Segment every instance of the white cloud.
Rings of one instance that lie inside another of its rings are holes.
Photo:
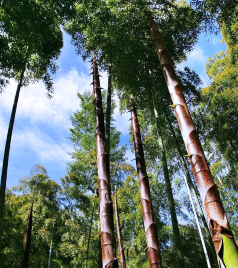
[[[38,129],[30,127],[32,128],[27,128],[20,132],[18,130],[14,135],[12,142],[12,147],[16,150],[20,151],[23,147],[25,151],[26,150],[30,150],[36,153],[38,159],[42,162],[47,162],[48,164],[53,162],[64,167],[66,162],[70,161],[70,157],[68,152],[72,151],[72,146],[68,140],[64,139],[55,140],[50,136],[44,133]]]
[[[178,66],[179,68],[187,66],[194,68],[195,68],[199,65],[204,67],[206,62],[208,61],[208,59],[204,54],[203,50],[202,49],[198,47],[199,48],[196,48],[191,52],[187,55],[187,60],[183,62]]]
[[[42,82],[29,85],[27,88],[22,88],[18,104],[12,138],[9,168],[14,167],[17,160],[17,165],[25,166],[27,162],[40,163],[48,169],[55,168],[63,173],[66,165],[65,163],[70,161],[70,157],[68,153],[73,151],[71,143],[65,137],[69,136],[69,129],[71,125],[69,118],[71,114],[80,108],[77,92],[83,93],[87,89],[93,88],[90,84],[93,78],[84,73],[80,73],[75,68],[55,79],[54,84],[55,93],[52,100],[47,99],[46,94],[46,90]],[[0,160],[2,160],[9,121],[17,84],[13,80],[4,93],[0,95],[0,105],[1,109],[0,118]],[[28,172],[23,170],[24,174]]]
[[[201,48],[197,48],[195,49],[190,53],[188,54],[188,58],[191,60],[195,60],[201,62],[205,62],[207,61],[207,57],[204,54],[203,50]]]
[[[3,151],[4,150],[5,142],[5,137],[7,133],[7,126],[5,122],[4,121],[0,115],[0,151]]]
[[[82,73],[79,74],[74,68],[71,71],[57,79],[54,83],[55,92],[52,99],[50,101],[46,96],[46,90],[42,81],[31,85],[25,88],[22,88],[21,91],[17,111],[17,118],[27,118],[31,123],[38,122],[42,122],[51,125],[59,125],[63,128],[68,129],[70,125],[69,116],[71,114],[79,108],[79,100],[77,97],[77,92],[83,93],[90,85],[92,79],[86,75]],[[0,104],[6,111],[11,112],[12,105],[16,88],[16,83],[12,82],[11,84],[2,95],[0,99]]]
[[[211,41],[213,45],[217,45],[221,43],[222,43],[222,41],[220,37],[216,36],[214,36],[211,40]]]
[[[47,99],[46,94],[46,90],[42,82],[32,84],[25,88],[21,89],[17,110],[12,139],[11,150],[11,155],[17,157],[23,152],[28,152],[28,156],[35,158],[35,162],[39,161],[47,166],[51,163],[55,163],[65,169],[65,162],[70,162],[70,157],[68,153],[73,151],[72,143],[64,137],[69,136],[69,129],[71,125],[69,118],[72,113],[80,109],[79,99],[77,95],[78,92],[82,93],[87,89],[92,91],[92,76],[88,76],[88,74],[80,73],[75,69],[72,70],[59,76],[54,82],[54,86],[55,92],[51,100]],[[16,81],[11,81],[11,83],[4,93],[0,97],[0,105],[2,108],[2,113],[0,113],[0,140],[1,158],[3,155],[5,141],[7,133],[7,128],[10,117],[13,102],[17,85]],[[115,124],[119,131],[128,134],[130,122],[127,122],[131,115],[127,114],[121,116],[117,106],[114,117],[116,119]],[[101,73],[102,76],[100,80],[102,87],[107,89],[107,73]]]

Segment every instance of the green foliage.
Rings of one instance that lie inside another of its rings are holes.
[[[71,139],[75,147],[75,151],[71,154],[74,161],[69,164],[68,170],[69,174],[74,174],[71,176],[72,182],[81,187],[85,191],[90,191],[94,193],[97,181],[96,156],[95,137],[94,139],[95,128],[95,124],[93,100],[93,95],[87,90],[83,95],[77,94],[81,101],[80,103],[81,109],[75,113],[71,118],[73,128],[70,129],[71,133]],[[110,170],[112,185],[112,190],[114,183],[120,184],[126,173],[131,171],[131,167],[125,163],[125,158],[124,158],[126,147],[119,144],[120,140],[120,133],[113,127],[111,127],[111,139],[110,143],[111,145],[110,152],[111,170]],[[116,104],[112,101],[112,114]],[[103,103],[105,103],[106,96],[103,92]],[[104,111],[106,110],[104,106]]]
[[[53,241],[54,249],[53,247],[52,262],[56,257],[58,244],[60,241],[60,225],[62,224],[61,217],[60,201],[57,194],[61,187],[55,182],[49,179],[45,169],[39,165],[35,165],[28,176],[20,180],[20,185],[12,188],[6,195],[5,224],[5,228],[2,237],[2,246],[3,250],[0,257],[1,267],[19,267],[21,255],[23,238],[26,222],[31,201],[33,200],[33,216],[32,239],[30,255],[30,265],[38,268],[39,267],[46,266],[49,258],[49,249],[52,237],[52,231],[54,232]],[[53,265],[51,267],[59,267]]]
[[[229,219],[229,223],[236,238],[237,236],[237,226],[236,207],[233,205],[237,203],[237,193],[238,187],[237,183],[238,169],[237,163],[238,157],[238,141],[237,137],[238,123],[238,110],[237,106],[238,98],[238,94],[237,71],[238,63],[236,55],[237,48],[236,42],[232,41],[231,29],[236,29],[236,23],[228,8],[220,15],[219,20],[224,37],[224,41],[229,45],[227,51],[221,52],[208,60],[207,67],[207,74],[212,80],[212,84],[202,90],[202,100],[196,114],[202,115],[202,122],[198,125],[202,134],[210,160],[211,170],[217,184],[220,188],[222,201]],[[237,4],[232,12],[236,13]],[[226,17],[226,14],[230,14],[232,17]]]
[[[144,105],[148,103],[144,101],[150,94],[150,90],[152,82],[150,73],[152,71],[156,86],[163,83],[163,75],[159,66],[160,64],[154,48],[153,42],[150,36],[145,14],[146,1],[136,1],[95,1],[78,4],[76,8],[77,12],[75,18],[66,25],[66,30],[72,37],[72,42],[75,46],[78,53],[84,58],[91,57],[95,52],[98,61],[102,67],[108,68],[109,63],[112,69],[112,75],[114,84],[118,91],[121,99],[126,99],[131,92],[137,99],[139,104]],[[156,22],[162,33],[165,44],[171,55],[173,62],[180,62],[186,58],[186,53],[192,50],[200,31],[200,15],[187,4],[177,4],[173,1],[150,1],[149,6],[153,12]],[[166,88],[161,86],[159,90],[166,102],[170,102],[170,97]]]
[[[6,81],[6,79],[13,77],[18,80],[19,72],[26,68],[24,83],[26,85],[33,81],[43,80],[48,91],[49,98],[53,92],[51,74],[56,73],[56,60],[59,56],[60,50],[63,46],[62,33],[59,26],[62,20],[57,13],[56,5],[51,5],[45,1],[40,1],[24,0],[19,3],[15,0],[11,0],[9,1],[2,1],[0,8],[0,28],[1,32],[0,37],[0,43],[3,44],[3,48],[0,53],[0,57],[1,81]],[[6,83],[2,82],[3,87]]]
[[[178,128],[169,106],[171,102],[148,29],[145,14],[145,6],[147,2],[143,0],[121,1],[110,0],[80,1],[74,6],[74,0],[63,1],[25,0],[20,3],[14,0],[5,1],[1,2],[0,19],[0,75],[0,85],[5,86],[8,78],[17,77],[26,63],[26,77],[23,84],[43,79],[49,92],[52,93],[51,74],[57,70],[55,62],[62,46],[62,35],[59,25],[70,18],[65,27],[70,34],[78,52],[85,59],[95,53],[102,68],[112,67],[113,81],[120,97],[122,110],[128,110],[128,94],[134,93],[138,108],[147,165],[149,173],[154,219],[157,225],[163,263],[163,267],[176,267],[176,250],[173,244],[173,235],[159,154],[159,149],[154,118],[150,115],[151,103],[151,88],[155,87],[158,102],[165,147],[175,200],[176,212],[180,223],[181,241],[184,250],[185,266],[199,268],[206,266],[204,255],[181,178],[180,169],[173,139],[166,120],[166,113],[177,133]],[[3,250],[0,257],[1,267],[19,267],[23,235],[30,202],[34,200],[32,245],[30,256],[31,267],[45,267],[48,261],[50,245],[53,233],[53,246],[51,267],[83,267],[85,262],[90,229],[91,235],[89,246],[88,268],[100,267],[101,263],[99,214],[97,210],[98,204],[95,134],[93,95],[87,90],[84,94],[78,94],[80,102],[80,109],[72,115],[71,139],[75,150],[71,153],[72,161],[68,166],[68,174],[61,179],[62,187],[50,180],[44,168],[36,165],[30,175],[20,180],[20,185],[7,192],[5,216],[5,229],[2,238]],[[211,170],[219,187],[223,188],[222,197],[229,218],[232,230],[236,233],[237,227],[236,211],[237,197],[237,134],[237,7],[232,0],[220,1],[199,1],[202,8],[195,10],[184,1],[150,1],[149,6],[161,31],[167,48],[174,63],[180,63],[192,49],[201,30],[200,23],[209,19],[208,9],[222,28],[228,50],[213,57],[207,65],[207,73],[214,82],[200,93],[199,88],[201,81],[195,73],[187,68],[182,72],[177,72],[185,90],[185,96],[190,108],[193,102],[197,105],[202,102],[198,113],[204,115],[203,123],[200,127],[203,139],[209,143],[206,148],[209,153],[214,146],[223,155],[218,157],[213,154],[210,159],[212,166]],[[139,187],[133,167],[125,162],[125,146],[120,146],[120,133],[112,126],[111,131],[110,162],[112,185],[118,184],[118,202],[127,267],[148,267],[145,236],[141,209]],[[184,151],[183,140],[179,135],[179,142]],[[235,8],[231,12],[228,7],[229,3]],[[229,262],[225,252],[224,261]],[[103,92],[103,103],[107,100]],[[112,109],[116,107],[113,102]],[[224,237],[223,242],[228,243]]]
[[[63,187],[63,199],[65,203],[67,213],[70,213],[70,217],[66,219],[65,223],[67,227],[64,228],[60,250],[61,254],[66,258],[71,267],[75,267],[82,266],[86,260],[87,252],[87,246],[89,233],[91,228],[91,236],[89,246],[89,254],[87,266],[91,268],[99,266],[101,261],[99,216],[97,210],[99,204],[98,195],[96,158],[95,135],[95,121],[93,99],[93,95],[88,90],[83,94],[78,94],[80,102],[80,109],[71,116],[72,125],[70,138],[73,143],[75,151],[71,154],[73,160],[68,166],[68,175],[61,179]],[[133,168],[125,162],[125,147],[120,145],[120,133],[113,127],[111,127],[110,170],[112,184],[122,185],[125,177],[133,171]],[[92,210],[94,205],[95,192],[97,197],[92,220]],[[105,103],[106,96],[103,92],[103,103]],[[112,101],[112,112],[115,107],[114,101]],[[104,111],[106,110],[104,105]]]
[[[237,224],[238,224],[236,212],[237,196],[238,184],[237,186],[238,168],[237,164],[238,156],[238,143],[237,136],[238,124],[237,126],[238,113],[237,104],[238,100],[237,95],[238,91],[237,74],[238,61],[237,52],[237,10],[238,6],[236,2],[227,0],[225,1],[206,1],[212,13],[216,18],[218,23],[222,30],[223,40],[227,45],[227,50],[216,54],[210,59],[206,66],[207,70],[207,74],[212,81],[212,84],[202,90],[200,105],[195,113],[196,118],[203,116],[201,122],[197,124],[200,130],[201,135],[204,141],[204,146],[208,156],[211,168],[211,171],[215,181],[219,188],[222,202],[229,220],[229,225],[234,235],[237,240]],[[223,242],[223,250],[221,255],[226,267],[233,267],[233,263],[232,253],[228,253],[230,250],[230,246],[237,250],[232,242],[228,238],[224,237]]]

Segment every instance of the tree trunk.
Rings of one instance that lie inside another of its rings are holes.
[[[106,129],[105,133],[106,145],[106,149],[108,154],[109,160],[109,164],[110,162],[110,135],[111,113],[111,108],[112,90],[111,72],[111,66],[109,66],[108,84],[107,101],[106,118]]]
[[[7,179],[8,163],[10,150],[11,140],[13,129],[16,112],[19,97],[20,91],[21,88],[25,70],[25,65],[21,72],[19,82],[17,88],[15,97],[14,101],[10,120],[9,125],[6,142],[5,146],[3,162],[1,179],[0,196],[0,239],[2,234],[3,228],[3,223],[4,207],[5,199],[6,183]]]
[[[116,220],[117,232],[118,242],[120,254],[121,267],[124,268],[126,268],[126,265],[124,251],[122,239],[121,232],[120,222],[119,217],[118,207],[117,198],[117,194],[116,185],[115,188],[115,210]]]
[[[201,197],[204,203],[214,244],[217,255],[219,261],[219,265],[222,265],[222,261],[229,263],[229,258],[224,258],[224,256],[229,256],[231,247],[233,248],[234,256],[234,262],[238,263],[238,248],[236,244],[232,233],[229,229],[227,218],[220,198],[217,186],[214,184],[199,138],[196,130],[194,126],[189,112],[186,103],[183,93],[170,58],[169,53],[166,49],[162,39],[162,36],[157,27],[153,19],[151,12],[147,9],[146,13],[152,38],[158,55],[165,78],[172,100],[176,116],[178,121],[188,154],[188,155]],[[225,263],[228,268],[232,267],[230,265]]]
[[[187,165],[180,147],[179,144],[179,143],[172,125],[168,116],[167,112],[164,109],[165,113],[166,119],[169,125],[170,129],[172,133],[173,138],[175,142],[180,159],[181,164],[183,164],[185,171],[186,177],[186,181],[187,181],[195,199],[195,202],[197,206],[198,211],[203,223],[207,236],[211,251],[212,251],[213,257],[213,261],[216,266],[217,266],[217,262],[216,255],[213,244],[210,231],[209,230],[206,222],[207,222],[201,206],[199,200],[196,189],[195,188],[190,175]]]
[[[33,202],[31,202],[30,210],[28,216],[27,223],[24,235],[23,244],[22,254],[21,261],[21,268],[28,268],[29,266],[29,258],[30,248],[31,240],[32,222],[33,204]]]
[[[175,208],[174,200],[170,181],[169,173],[166,156],[164,148],[163,140],[162,136],[161,131],[160,121],[158,115],[158,108],[154,99],[154,93],[152,99],[153,99],[154,113],[156,121],[156,125],[158,137],[159,145],[161,152],[162,165],[163,169],[166,187],[166,192],[169,203],[169,207],[171,216],[173,232],[174,243],[176,248],[178,265],[179,268],[183,268],[185,267],[184,262],[184,260],[182,252],[182,247],[180,241],[180,236],[177,218]]]
[[[133,136],[136,160],[137,172],[140,188],[141,201],[143,217],[144,224],[146,235],[149,262],[150,264],[150,268],[162,268],[162,262],[160,254],[159,244],[157,234],[157,230],[155,222],[153,220],[152,210],[152,206],[150,194],[149,182],[148,178],[145,164],[143,148],[138,121],[137,115],[134,103],[134,99],[131,94],[131,117]]]
[[[94,213],[96,198],[96,194],[95,194],[93,206],[91,218],[89,233],[87,247],[86,255],[85,264],[85,268],[87,268],[87,264],[89,252],[89,249],[91,237],[91,233],[93,221]]]
[[[115,255],[114,237],[113,214],[113,208],[111,200],[110,176],[109,167],[109,160],[108,155],[106,152],[104,121],[104,118],[102,104],[101,89],[99,80],[99,76],[97,64],[95,58],[93,60],[93,80],[94,96],[95,118],[95,126],[96,134],[95,132],[96,146],[97,156],[98,178],[99,188],[100,210],[101,232],[101,242],[102,254],[103,268],[118,268],[118,261]]]

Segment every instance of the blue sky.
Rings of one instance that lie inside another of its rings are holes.
[[[74,47],[70,44],[70,37],[64,33],[64,45],[61,55],[58,60],[59,69],[54,78],[54,86],[55,92],[52,100],[46,98],[46,91],[42,82],[31,84],[27,87],[21,90],[17,111],[11,145],[7,183],[8,188],[18,184],[19,178],[27,176],[34,164],[39,164],[45,167],[51,179],[60,182],[60,178],[66,174],[66,166],[70,159],[69,153],[73,151],[72,145],[69,139],[70,133],[69,128],[71,127],[70,116],[74,112],[80,108],[77,96],[77,92],[83,93],[87,89],[92,90],[92,76],[88,76],[90,66],[88,62],[84,63],[75,53]],[[182,63],[179,67],[189,66],[197,72],[204,82],[204,85],[208,85],[209,81],[205,73],[205,64],[215,53],[226,49],[225,44],[221,43],[222,35],[214,36],[206,36],[202,35],[199,42],[194,49],[188,56],[186,62]],[[0,160],[2,161],[9,120],[17,84],[13,80],[10,85],[6,88],[5,92],[0,95],[0,105],[1,109],[0,118]],[[126,143],[129,139],[129,114],[121,115],[116,107],[114,118],[116,118],[115,125],[122,134],[122,144]],[[107,75],[102,73],[101,86],[107,88]],[[128,150],[127,155],[130,163],[130,159],[134,159],[133,154]]]

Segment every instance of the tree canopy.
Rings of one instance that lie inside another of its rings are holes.
[[[100,220],[105,216],[112,223],[113,217],[105,213],[100,204],[106,185],[102,181],[98,159],[108,155],[110,172],[107,183],[108,195],[103,196],[105,202],[111,206],[114,198],[114,186],[116,185],[122,237],[127,267],[151,267],[147,255],[152,247],[147,241],[152,237],[158,239],[163,267],[206,267],[207,264],[183,178],[185,174],[190,177],[190,185],[197,196],[196,203],[204,202],[207,215],[199,217],[211,267],[232,268],[238,257],[237,244],[237,204],[238,150],[237,69],[238,65],[237,24],[238,6],[236,2],[229,0],[222,1],[198,0],[192,2],[163,0],[156,1],[134,0],[130,1],[100,0],[87,1],[65,0],[50,1],[46,0],[2,0],[0,4],[0,92],[12,78],[19,80],[19,87],[43,79],[50,98],[53,91],[52,75],[57,71],[57,62],[63,43],[62,28],[70,34],[77,54],[85,60],[97,62],[102,71],[109,72],[108,92],[102,90],[102,101],[89,90],[77,95],[79,107],[71,116],[70,140],[73,146],[65,176],[61,177],[61,186],[50,179],[45,169],[39,165],[35,165],[28,176],[20,179],[19,185],[7,190],[4,217],[4,228],[1,238],[1,250],[0,257],[1,267],[19,267],[23,235],[30,205],[33,201],[32,239],[29,262],[30,267],[81,267],[89,268],[105,266],[102,246],[107,246],[106,240],[101,244],[102,233]],[[183,71],[172,68],[186,59],[188,53],[192,51],[202,31],[217,31],[220,29],[228,50],[215,54],[206,65],[206,71],[211,83],[204,88],[198,74],[186,66]],[[122,134],[112,125],[116,104],[120,107],[121,113],[134,112],[130,131],[130,148],[133,153],[133,135],[138,176],[132,163],[128,163],[126,156],[128,147],[122,144]],[[157,227],[155,236],[146,231],[150,213]],[[99,75],[93,71],[93,88],[99,91]],[[219,264],[215,257],[210,235],[213,239]],[[151,194],[149,206],[143,191]],[[101,154],[97,155],[95,135],[99,145]],[[191,122],[190,113],[198,130],[198,135]],[[114,248],[115,229],[110,241]],[[117,246],[113,255],[119,256],[119,250]],[[130,105],[130,94],[136,107]],[[147,210],[143,210],[140,204],[147,204]],[[106,133],[100,133],[106,124]],[[103,121],[102,109],[107,116]],[[207,222],[211,233],[205,229]],[[213,184],[208,165],[214,178]],[[193,169],[188,168],[190,160]],[[200,147],[199,137],[203,143]],[[225,221],[221,225],[220,218]],[[103,162],[103,169],[107,163]]]

